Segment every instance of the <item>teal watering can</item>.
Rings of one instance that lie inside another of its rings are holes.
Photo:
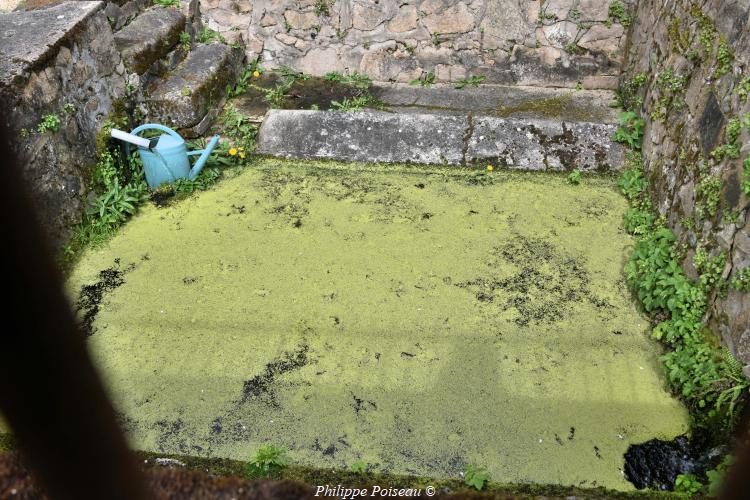
[[[186,143],[182,137],[173,130],[165,126],[156,124],[144,124],[134,129],[129,133],[113,128],[111,132],[112,137],[125,141],[125,148],[126,156],[130,156],[130,143],[137,146],[144,168],[146,180],[150,188],[154,189],[165,183],[172,183],[180,179],[194,180],[203,168],[209,156],[219,141],[220,135],[214,136],[205,149],[188,152]],[[147,139],[136,134],[151,129],[159,130],[167,133],[155,138]],[[201,155],[191,168],[189,156]]]

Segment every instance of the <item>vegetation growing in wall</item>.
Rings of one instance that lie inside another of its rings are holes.
[[[700,220],[705,220],[714,217],[717,213],[720,200],[722,183],[720,177],[706,173],[699,175],[699,180],[695,187],[696,199],[696,205],[695,210]]]
[[[472,86],[477,87],[485,80],[485,76],[470,76],[465,78],[459,79],[454,86],[457,89],[461,89],[467,86]]]
[[[646,73],[640,73],[629,79],[623,80],[616,92],[617,97],[616,101],[611,105],[614,107],[621,107],[627,111],[631,111],[636,112],[643,106],[643,97],[638,94],[648,80]]]
[[[716,57],[716,66],[713,72],[713,78],[717,79],[724,75],[729,73],[732,71],[734,59],[734,55],[730,48],[726,39],[722,36],[719,41]]]
[[[736,92],[739,98],[740,102],[744,104],[747,103],[748,95],[750,95],[750,76],[743,78],[740,82],[736,87]]]
[[[329,8],[330,8],[328,0],[316,0],[314,8],[316,15],[330,17],[330,12]]]
[[[620,114],[620,124],[614,135],[613,140],[626,144],[633,149],[640,149],[642,145],[642,141],[645,125],[645,120],[636,113],[631,111],[627,111]]]
[[[37,132],[42,133],[51,132],[55,132],[59,130],[61,123],[60,117],[55,113],[44,115],[41,121],[37,126]]]
[[[609,20],[612,22],[618,22],[625,27],[629,27],[632,22],[632,19],[629,13],[627,7],[623,3],[618,0],[614,0],[609,4],[608,13]]]
[[[198,34],[196,40],[200,43],[209,43],[214,40],[216,40],[223,44],[227,43],[225,38],[218,32],[207,27],[203,27],[203,28]]]
[[[373,98],[368,95],[361,95],[351,98],[346,97],[340,101],[335,100],[331,101],[331,109],[339,111],[353,112],[354,111],[360,111],[366,107],[374,103]]]
[[[665,122],[667,117],[672,110],[683,107],[682,96],[689,77],[676,74],[672,67],[660,72],[656,79],[656,86],[659,90],[659,97],[650,114],[651,119],[656,121]]]
[[[681,397],[690,410],[694,426],[718,436],[730,431],[736,419],[738,406],[745,394],[748,383],[742,374],[741,367],[726,349],[720,348],[716,337],[703,322],[709,294],[719,286],[725,258],[723,254],[711,257],[706,253],[696,254],[699,279],[693,282],[686,276],[679,263],[682,257],[675,234],[666,227],[664,220],[650,214],[650,203],[642,170],[642,159],[639,153],[631,153],[628,161],[629,167],[625,172],[620,183],[621,190],[631,203],[631,209],[626,216],[626,229],[638,238],[632,255],[625,269],[628,283],[646,310],[658,321],[651,334],[666,346],[668,351],[662,358],[670,388],[677,395]]]
[[[435,76],[433,72],[428,72],[428,73],[419,78],[410,81],[410,85],[419,85],[423,87],[429,87],[435,83]]]
[[[191,38],[189,32],[184,31],[179,34],[179,44],[183,51],[188,52],[192,49],[192,43]]]
[[[697,59],[707,60],[712,53],[714,43],[717,33],[712,19],[704,14],[700,6],[695,3],[691,8],[691,17],[696,21],[698,28],[698,39],[700,47],[700,52],[697,53]]]
[[[355,72],[345,75],[338,72],[329,72],[324,75],[324,78],[328,81],[337,82],[352,86],[356,88],[367,89],[372,85],[372,81],[367,75]]]

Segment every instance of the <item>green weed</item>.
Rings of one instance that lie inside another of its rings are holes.
[[[314,8],[316,15],[329,17],[330,15],[328,0],[316,0]]]
[[[466,485],[477,490],[482,490],[489,479],[489,473],[484,469],[471,464],[470,464],[465,467],[464,474],[464,481]]]
[[[410,85],[419,85],[423,87],[429,87],[435,83],[435,76],[433,72],[428,72],[427,74],[420,78],[410,81]]]
[[[676,74],[671,67],[659,73],[656,79],[656,85],[660,91],[660,95],[650,115],[653,120],[664,122],[672,109],[678,109],[682,107],[684,103],[681,97],[685,89],[689,77]]]
[[[372,85],[372,80],[366,75],[355,71],[347,75],[337,72],[329,72],[324,75],[324,79],[328,81],[342,83],[356,88],[367,89]]]
[[[154,0],[154,4],[167,7],[174,6],[179,6],[180,3],[179,0]]]
[[[216,40],[223,44],[227,43],[225,38],[218,32],[207,27],[204,27],[198,34],[197,41],[204,44],[208,43],[214,40]]]
[[[746,267],[740,271],[735,275],[730,282],[730,285],[734,290],[745,293],[750,293],[750,267]]]
[[[743,78],[737,86],[736,92],[740,100],[743,104],[747,102],[748,96],[750,93],[750,76]]]
[[[196,178],[192,180],[188,179],[179,179],[174,183],[173,188],[174,192],[183,193],[192,193],[198,191],[205,191],[215,184],[221,176],[221,172],[219,169],[205,166],[201,171]]]
[[[188,52],[192,49],[192,43],[191,39],[190,34],[184,31],[179,34],[179,44],[183,51]]]
[[[627,144],[631,148],[636,149],[640,149],[642,145],[642,141],[645,125],[645,120],[641,118],[634,112],[630,111],[620,113],[620,124],[613,137],[614,141]]]
[[[243,69],[237,81],[234,85],[231,84],[227,85],[226,91],[228,98],[231,98],[246,93],[252,86],[252,79],[260,77],[264,71],[262,67],[259,64],[259,57],[258,57]]]
[[[53,113],[43,116],[42,120],[37,126],[36,130],[40,133],[45,133],[49,131],[53,132],[57,132],[59,129],[61,124],[61,120],[58,115]]]
[[[618,183],[621,191],[626,198],[631,201],[637,200],[645,191],[647,186],[647,182],[644,176],[642,169],[638,168],[632,168],[624,171]]]
[[[373,103],[372,97],[368,95],[360,95],[352,98],[345,98],[341,101],[331,101],[331,109],[339,111],[350,112],[359,111]]]
[[[730,48],[726,39],[722,36],[720,39],[717,50],[716,59],[716,67],[712,75],[715,80],[726,74],[730,73],[733,69],[734,55]]]
[[[271,476],[276,474],[286,467],[290,461],[285,450],[281,448],[271,445],[263,445],[257,450],[256,454],[247,464],[245,471],[247,476],[251,478],[258,478]]]
[[[725,144],[719,146],[712,151],[711,155],[716,161],[720,161],[725,158],[736,159],[740,158],[740,148],[739,139],[741,131],[743,127],[743,123],[747,123],[748,119],[746,114],[742,119],[737,118],[733,118],[728,121],[725,132]]]
[[[565,45],[563,50],[569,54],[574,55],[579,55],[585,53],[585,49],[581,47],[577,44],[574,42],[570,42]]]
[[[257,125],[251,122],[249,117],[240,112],[230,103],[228,102],[218,120],[223,124],[222,131],[225,135],[231,138],[238,147],[243,147],[248,153],[255,149],[255,140],[258,129]]]
[[[679,474],[676,478],[674,487],[674,491],[680,493],[684,493],[691,495],[698,493],[702,489],[703,485],[698,480],[696,476],[692,474]]]
[[[696,214],[703,220],[713,217],[717,214],[718,208],[721,198],[722,181],[720,177],[711,175],[702,175],[695,188],[696,196]]]
[[[457,89],[461,89],[467,86],[472,86],[476,87],[480,85],[484,81],[486,77],[481,75],[477,76],[470,76],[467,78],[463,78],[457,81],[455,87]]]
[[[613,22],[619,22],[622,26],[627,27],[632,23],[632,19],[629,14],[626,7],[623,3],[618,0],[615,0],[610,3],[609,7],[608,12],[609,19]]]
[[[723,285],[721,278],[726,257],[724,253],[711,257],[704,251],[697,251],[694,262],[699,273],[699,280],[693,281],[688,278],[680,265],[681,253],[675,234],[650,212],[646,187],[634,171],[640,170],[633,164],[620,181],[621,188],[631,202],[631,207],[626,216],[626,229],[638,238],[625,270],[626,280],[647,313],[667,317],[653,328],[652,336],[666,345],[669,351],[661,357],[671,390],[680,396],[690,410],[693,425],[719,436],[730,431],[737,417],[737,409],[745,394],[748,384],[742,373],[740,364],[724,349],[717,348],[718,340],[703,322],[709,294],[714,290],[720,290]],[[689,481],[685,478],[685,488],[690,487]]]
[[[636,235],[645,235],[653,228],[656,218],[649,210],[643,210],[631,207],[627,211],[624,218],[624,225],[625,229],[629,234]]]
[[[567,181],[571,184],[576,185],[580,184],[582,180],[582,175],[580,170],[578,169],[574,169],[576,170],[571,171],[567,177]]]
[[[356,461],[351,465],[351,469],[353,473],[359,474],[363,474],[365,473],[367,469],[367,465],[362,459]]]

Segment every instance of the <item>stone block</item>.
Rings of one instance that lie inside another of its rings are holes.
[[[258,138],[258,153],[276,156],[302,158],[319,158],[371,162],[396,162],[459,165],[462,160],[463,137],[467,123],[465,117],[449,117],[434,115],[403,115],[380,112],[358,112],[354,113],[286,110],[270,110],[264,120]]]
[[[180,34],[185,29],[185,16],[177,9],[166,7],[155,7],[142,13],[132,22],[115,34],[115,41],[118,49],[128,70],[142,75],[150,68],[152,64],[167,55],[178,42]]]
[[[149,110],[149,118],[177,129],[188,129],[204,124],[203,120],[211,111],[219,109],[224,96],[227,84],[235,80],[241,67],[242,51],[219,43],[196,46],[169,78],[162,82],[147,94],[146,103]],[[193,130],[194,133],[203,133],[199,130]]]
[[[545,120],[533,120],[507,119],[491,117],[476,117],[473,121],[473,132],[468,144],[466,159],[468,163],[496,162],[502,167],[524,170],[544,170],[563,171],[577,169],[584,171],[610,171],[620,169],[624,158],[624,148],[620,145],[612,142],[611,137],[616,129],[614,125],[588,123],[564,122]]]

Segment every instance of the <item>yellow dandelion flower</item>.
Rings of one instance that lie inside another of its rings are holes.
[[[229,151],[229,154],[233,156],[237,154],[238,152],[239,151],[235,148],[231,148]]]
[[[239,155],[240,158],[243,159],[245,158],[245,154],[244,152],[240,152]]]
[[[260,72],[256,70],[256,71],[253,72],[253,76],[254,78],[258,78],[260,76]]]
[[[487,171],[493,171],[494,169],[495,168],[491,165],[487,165],[487,168],[486,166]]]
[[[239,147],[238,150],[240,151],[244,151],[244,147]]]

